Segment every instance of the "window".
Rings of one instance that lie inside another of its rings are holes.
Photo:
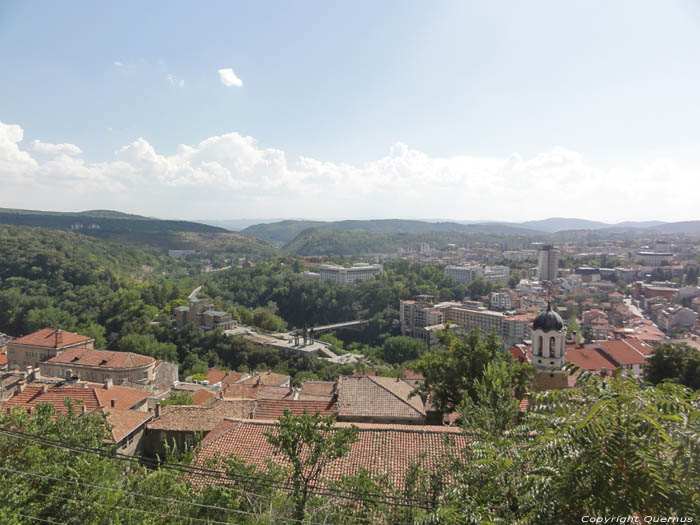
[[[191,447],[193,444],[193,436],[190,434],[186,434],[185,437],[185,444],[189,447]]]

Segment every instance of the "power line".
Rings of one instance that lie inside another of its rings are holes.
[[[142,462],[150,466],[177,471],[177,472],[228,481],[243,481],[259,485],[290,491],[296,490],[294,486],[288,483],[266,480],[256,477],[237,474],[231,474],[214,469],[209,469],[198,467],[170,464],[159,464],[155,460],[141,456],[133,456],[117,453],[111,453],[105,450],[77,445],[69,445],[62,442],[26,433],[4,429],[0,429],[0,432],[21,439],[26,439],[67,450],[85,453],[94,453],[108,458],[134,462]],[[423,500],[412,500],[430,505],[431,506],[422,506],[404,502],[411,501],[405,498],[389,495],[383,495],[376,498],[367,498],[368,494],[344,489],[337,489],[313,485],[309,485],[310,493],[321,496],[328,496],[365,502],[429,510],[432,506],[431,502]]]
[[[21,517],[30,519],[41,522],[53,524],[58,525],[65,525],[64,522],[60,522],[52,520],[41,518],[23,514],[18,512],[15,512],[14,514]]]
[[[237,509],[232,509],[211,505],[202,504],[194,502],[190,502],[169,498],[109,487],[62,478],[24,471],[0,467],[0,470],[20,475],[28,476],[47,480],[60,481],[77,485],[114,492],[149,498],[170,503],[186,505],[192,505],[198,507],[254,516],[257,514]],[[315,525],[323,525],[319,523],[310,522],[306,520],[300,520],[293,518],[287,518],[279,517],[280,520]],[[199,521],[209,521],[209,523],[214,523],[228,525],[226,522],[215,522],[200,518],[187,518]]]

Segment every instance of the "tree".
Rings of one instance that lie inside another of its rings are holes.
[[[296,509],[296,519],[304,520],[305,518],[310,486],[318,480],[324,468],[332,461],[348,454],[351,444],[357,440],[357,427],[334,428],[334,420],[332,416],[323,417],[318,412],[312,416],[306,410],[302,416],[295,416],[286,408],[284,414],[279,420],[275,429],[265,433],[269,443],[275,447],[275,454],[283,456],[291,465],[294,485],[293,495]]]
[[[505,433],[476,433],[470,444],[468,457],[456,459],[450,467],[457,480],[442,495],[443,505],[435,511],[435,521],[446,523],[515,523],[524,524],[581,522],[581,516],[696,516],[700,510],[700,416],[695,393],[679,385],[665,383],[655,387],[622,377],[601,378],[597,376],[582,374],[576,389],[537,393],[523,424]]]
[[[509,352],[504,351],[501,340],[493,333],[482,336],[478,330],[472,330],[465,338],[459,339],[452,333],[445,331],[440,336],[441,346],[424,354],[414,368],[426,378],[419,388],[419,392],[431,396],[433,404],[442,412],[451,412],[460,404],[465,396],[475,398],[476,394],[474,381],[482,377],[488,364],[493,361],[504,361],[510,369],[511,387],[514,393],[522,396],[530,379],[531,366],[518,363]]]
[[[414,338],[403,336],[390,337],[385,340],[380,352],[381,356],[386,362],[394,364],[418,359],[427,349],[426,344]]]
[[[474,380],[473,389],[473,396],[465,396],[458,409],[463,428],[468,432],[474,429],[481,429],[491,434],[497,434],[501,433],[513,425],[518,414],[520,404],[513,394],[513,384],[515,380],[512,374],[513,369],[506,360],[493,360],[486,365],[482,378]]]
[[[665,343],[655,347],[647,361],[645,368],[645,378],[653,384],[657,384],[663,381],[671,381],[682,384],[695,390],[700,390],[700,351],[684,343],[676,344]]]

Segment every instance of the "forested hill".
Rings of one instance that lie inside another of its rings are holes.
[[[23,210],[0,208],[0,224],[69,230],[100,239],[163,250],[174,249],[190,249],[212,253],[225,252],[232,255],[262,257],[275,255],[278,251],[266,242],[251,236],[231,232],[222,228],[188,221],[163,220],[107,210],[96,210],[81,212],[62,212]]]
[[[487,232],[471,232],[431,231],[412,233],[400,232],[396,233],[372,232],[359,230],[355,231],[331,230],[312,228],[303,232],[290,242],[284,245],[282,250],[290,254],[302,256],[325,255],[344,255],[349,256],[366,254],[389,253],[419,243],[426,242],[438,249],[446,248],[448,244],[464,245],[466,241],[486,240],[493,235]],[[522,235],[503,235],[504,240],[522,237]]]
[[[176,231],[181,232],[227,232],[222,228],[186,221],[162,220],[108,210],[96,210],[81,212],[60,212],[27,210],[0,208],[0,223],[21,226],[30,226],[61,229],[75,229],[87,234],[110,233],[155,233]]]
[[[290,220],[273,223],[253,225],[245,229],[241,233],[253,235],[272,243],[281,244],[289,243],[299,236],[311,230],[328,230],[350,232],[359,232],[394,234],[413,234],[435,232],[505,234],[522,235],[539,235],[542,231],[512,225],[492,223],[474,224],[462,224],[451,222],[432,222],[413,220],[389,219],[379,220],[349,220],[328,222],[314,221],[300,221]]]

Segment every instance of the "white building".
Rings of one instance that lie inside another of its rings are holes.
[[[502,284],[503,286],[507,286],[510,278],[510,267],[504,266],[495,265],[493,266],[485,266],[484,271],[483,278],[487,281],[496,284]]]
[[[484,273],[482,267],[478,265],[460,266],[448,265],[445,269],[445,273],[454,277],[456,283],[469,284],[478,278],[483,277]]]
[[[553,281],[557,279],[558,273],[558,258],[559,252],[551,245],[542,245],[539,250],[538,257],[538,268],[537,273],[539,281]]]
[[[504,291],[498,291],[490,293],[490,307],[497,310],[509,310],[512,308],[512,304],[511,297],[509,293]]]
[[[332,281],[341,284],[352,284],[372,279],[376,275],[383,271],[383,266],[380,264],[371,265],[367,264],[359,264],[349,268],[333,265],[320,265],[318,268],[318,273],[321,281]]]
[[[636,253],[636,259],[642,261],[642,264],[653,266],[659,266],[665,263],[671,262],[674,256],[673,253],[663,252],[640,251]]]
[[[510,276],[510,268],[507,266],[486,266],[474,265],[460,266],[448,265],[445,269],[445,273],[454,277],[456,283],[469,284],[475,280],[481,278],[488,282],[507,286]]]

